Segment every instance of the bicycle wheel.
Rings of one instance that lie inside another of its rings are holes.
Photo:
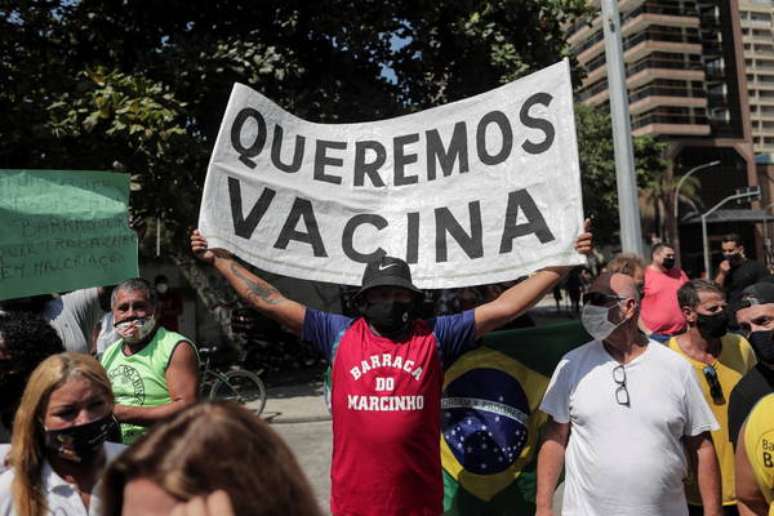
[[[218,379],[213,385],[209,397],[210,400],[230,400],[235,401],[241,404],[250,404],[250,408],[254,410],[258,415],[262,413],[266,402],[266,390],[263,381],[255,374],[249,371],[239,369],[235,369],[224,373],[224,379]]]

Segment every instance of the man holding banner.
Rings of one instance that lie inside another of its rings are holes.
[[[420,292],[412,283],[408,263],[397,258],[385,257],[366,266],[361,289],[356,299],[363,316],[354,320],[343,316],[317,311],[288,299],[273,287],[240,265],[229,252],[219,249],[208,249],[206,240],[197,230],[192,237],[192,250],[204,261],[213,265],[229,282],[242,297],[263,314],[276,320],[320,349],[332,364],[333,457],[331,510],[335,514],[441,514],[443,493],[439,448],[442,366],[450,364],[463,353],[475,347],[478,337],[512,320],[540,299],[555,286],[568,268],[546,268],[501,294],[496,300],[465,312],[426,321],[415,319]],[[583,233],[576,241],[576,250],[587,255],[591,250],[591,234]]]
[[[331,508],[334,514],[422,515],[441,514],[443,493],[440,458],[440,402],[444,367],[475,345],[476,338],[513,319],[543,297],[572,266],[585,264],[592,238],[584,229],[569,63],[565,60],[534,74],[475,97],[390,120],[357,124],[321,125],[299,119],[240,83],[234,86],[209,165],[200,212],[199,229],[192,235],[192,249],[202,260],[213,265],[252,306],[322,349],[332,364],[333,463]],[[267,272],[299,278],[361,287],[356,300],[362,316],[355,319],[321,312],[290,300],[240,264],[234,255]],[[538,270],[534,275],[474,310],[429,320],[416,319],[416,301],[421,289],[453,288],[512,280]]]

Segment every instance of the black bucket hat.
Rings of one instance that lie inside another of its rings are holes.
[[[359,297],[367,290],[375,287],[386,286],[404,288],[418,295],[423,295],[422,291],[412,284],[410,266],[403,260],[398,258],[387,256],[382,256],[375,261],[368,263],[363,274],[362,285],[355,297]]]

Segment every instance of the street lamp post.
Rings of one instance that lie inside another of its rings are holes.
[[[689,170],[683,175],[680,178],[675,188],[673,196],[673,216],[674,224],[673,243],[679,265],[681,265],[681,256],[679,230],[679,220],[678,216],[679,212],[679,193],[681,188],[686,180],[695,173],[702,170],[716,166],[720,164],[720,160],[716,160],[695,167]]]
[[[710,282],[712,277],[710,265],[710,258],[707,231],[707,217],[716,211],[729,201],[737,199],[760,197],[760,191],[756,191],[754,192],[743,192],[732,195],[725,198],[719,202],[708,211],[701,215],[702,234],[703,242],[703,248],[705,271],[707,276],[706,279]]]
[[[643,255],[643,244],[641,230],[641,223],[632,145],[632,135],[629,111],[629,105],[624,64],[620,17],[618,7],[618,0],[601,0],[602,21],[604,38],[612,126],[620,222],[620,237],[623,251]]]

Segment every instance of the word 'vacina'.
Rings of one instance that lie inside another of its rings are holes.
[[[484,256],[481,208],[479,200],[468,203],[470,233],[466,231],[446,206],[433,209],[432,216],[435,227],[435,262],[440,263],[448,261],[448,250],[447,237],[451,236],[471,260]],[[538,207],[526,189],[518,189],[508,193],[499,250],[500,255],[512,252],[514,239],[534,234],[543,245],[555,239]],[[296,196],[289,208],[283,206],[285,221],[273,246],[277,249],[286,249],[291,240],[306,244],[311,248],[314,257],[328,257],[327,247],[322,237],[312,201]],[[249,240],[272,204],[277,192],[266,186],[245,217],[243,206],[241,183],[237,178],[228,177],[228,187],[234,232],[237,236]],[[365,226],[370,226],[379,232],[390,225],[386,218],[376,213],[353,215],[343,227],[340,245],[345,255],[354,262],[367,263],[387,253],[383,248],[368,250],[355,250],[354,245],[354,233]],[[412,264],[419,263],[420,212],[407,212],[406,261]]]

